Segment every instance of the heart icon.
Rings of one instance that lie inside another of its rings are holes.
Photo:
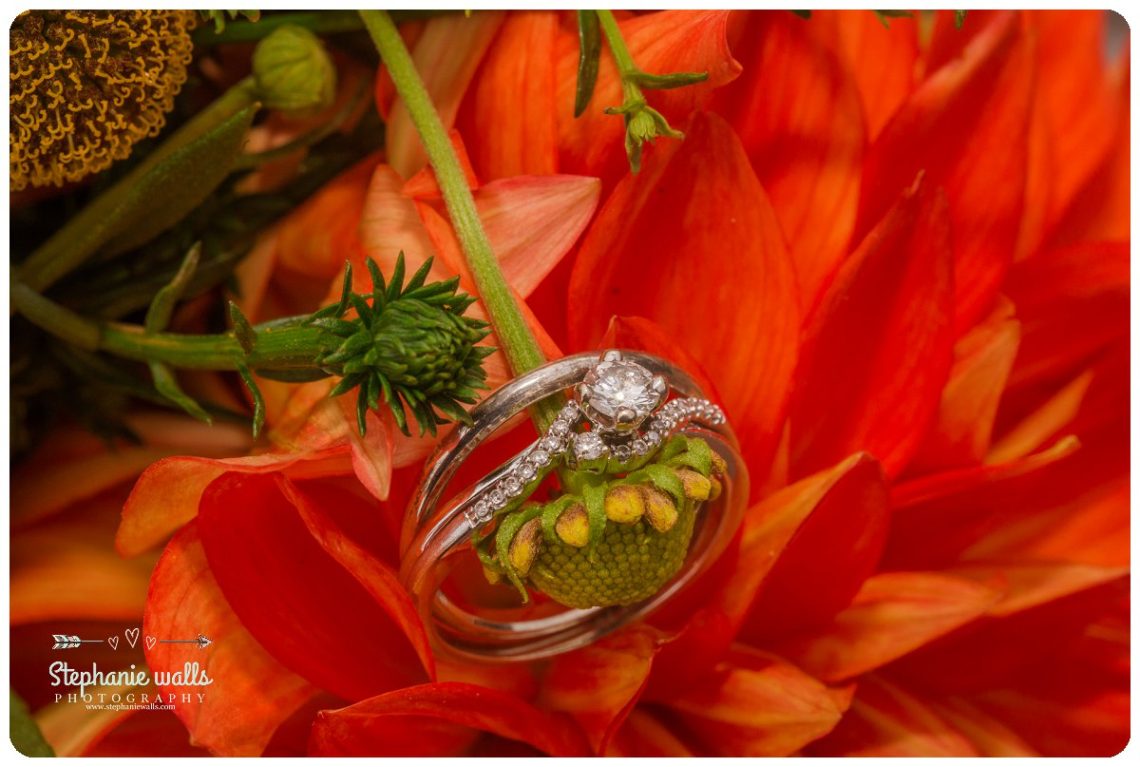
[[[117,650],[119,642],[119,637],[116,635],[108,638],[107,640],[110,645],[112,649]]]
[[[153,636],[145,636],[146,649],[149,650],[153,648],[157,641],[157,639]]]
[[[131,628],[124,631],[124,635],[130,647],[134,648],[136,645],[139,637],[140,629],[136,626],[135,628]]]

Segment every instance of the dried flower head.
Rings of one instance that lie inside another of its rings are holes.
[[[12,190],[78,181],[128,156],[138,139],[158,134],[184,80],[193,53],[189,32],[197,21],[194,11],[145,11],[34,10],[20,14],[12,24],[10,36],[10,181]]]

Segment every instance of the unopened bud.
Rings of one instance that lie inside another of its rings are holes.
[[[654,487],[648,486],[643,489],[645,501],[645,516],[654,529],[661,533],[668,532],[676,524],[678,517],[678,511],[672,498]]]
[[[617,523],[632,524],[641,518],[645,512],[645,504],[640,489],[632,485],[619,485],[610,489],[605,498],[605,512],[608,519]]]
[[[539,553],[542,539],[541,522],[539,518],[534,518],[522,525],[512,540],[509,547],[509,556],[510,564],[521,577],[525,577],[528,573]]]
[[[674,471],[682,483],[685,496],[690,499],[703,501],[709,499],[711,492],[711,482],[708,478],[695,471],[685,468],[679,468]]]
[[[333,104],[336,87],[336,69],[320,41],[310,30],[294,25],[284,25],[275,30],[258,44],[253,55],[253,73],[258,99],[271,109],[301,115],[319,111]]]
[[[582,503],[577,503],[564,510],[555,524],[555,531],[560,540],[569,545],[577,548],[581,548],[587,545],[589,538],[589,527],[587,511]]]

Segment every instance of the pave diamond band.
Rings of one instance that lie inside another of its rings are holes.
[[[685,397],[671,400],[658,407],[669,389],[662,379],[635,362],[623,359],[619,352],[611,351],[588,373],[577,390],[578,400],[564,406],[547,432],[500,470],[493,480],[461,505],[461,511],[472,529],[482,526],[527,490],[554,461],[561,460],[567,467],[592,471],[627,472],[646,462],[669,437],[694,422],[713,427],[724,425],[725,417],[719,406],[703,398]],[[590,431],[574,431],[584,420],[591,424]]]

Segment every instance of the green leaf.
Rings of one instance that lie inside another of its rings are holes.
[[[600,542],[605,531],[606,521],[604,502],[607,489],[605,485],[586,485],[582,490],[582,497],[587,513],[589,532],[587,548],[588,556],[592,561],[597,546]]]
[[[264,425],[266,412],[264,400],[259,388],[248,367],[240,363],[237,367],[239,375],[250,393],[254,403],[254,412],[252,424],[252,431],[254,438],[258,437]]]
[[[148,365],[152,375],[154,385],[157,391],[170,401],[195,418],[208,424],[212,424],[212,417],[193,399],[180,388],[172,371],[167,365],[162,363],[153,362]]]
[[[586,109],[592,97],[596,83],[601,50],[601,41],[600,28],[597,11],[587,9],[578,11],[579,45],[579,57],[574,112],[574,117],[579,117]]]
[[[33,757],[54,757],[55,753],[45,739],[22,699],[16,694],[14,690],[10,690],[10,740],[17,751],[26,756]]]
[[[790,12],[795,15],[803,19],[810,19],[812,12],[809,10],[791,10]]]
[[[966,10],[954,10],[955,18],[954,17],[955,24],[955,28],[960,29],[963,25],[965,21],[968,11]]]
[[[111,227],[107,249],[111,254],[125,251],[145,243],[180,220],[207,197],[227,176],[238,157],[258,106],[250,104],[204,135],[177,150],[143,176],[126,194],[116,210],[117,220]]]
[[[172,280],[157,292],[145,316],[144,327],[147,333],[157,333],[166,329],[176,305],[196,271],[201,252],[201,242],[193,244]]]
[[[643,72],[639,72],[632,78],[638,85],[644,88],[661,90],[678,88],[706,81],[708,77],[708,72],[682,72],[657,75]]]
[[[146,242],[181,219],[208,196],[228,174],[238,155],[258,106],[251,100],[247,87],[236,86],[181,128],[137,166],[73,217],[25,261],[19,274],[33,289],[41,290],[53,284],[102,249],[114,254]]]

